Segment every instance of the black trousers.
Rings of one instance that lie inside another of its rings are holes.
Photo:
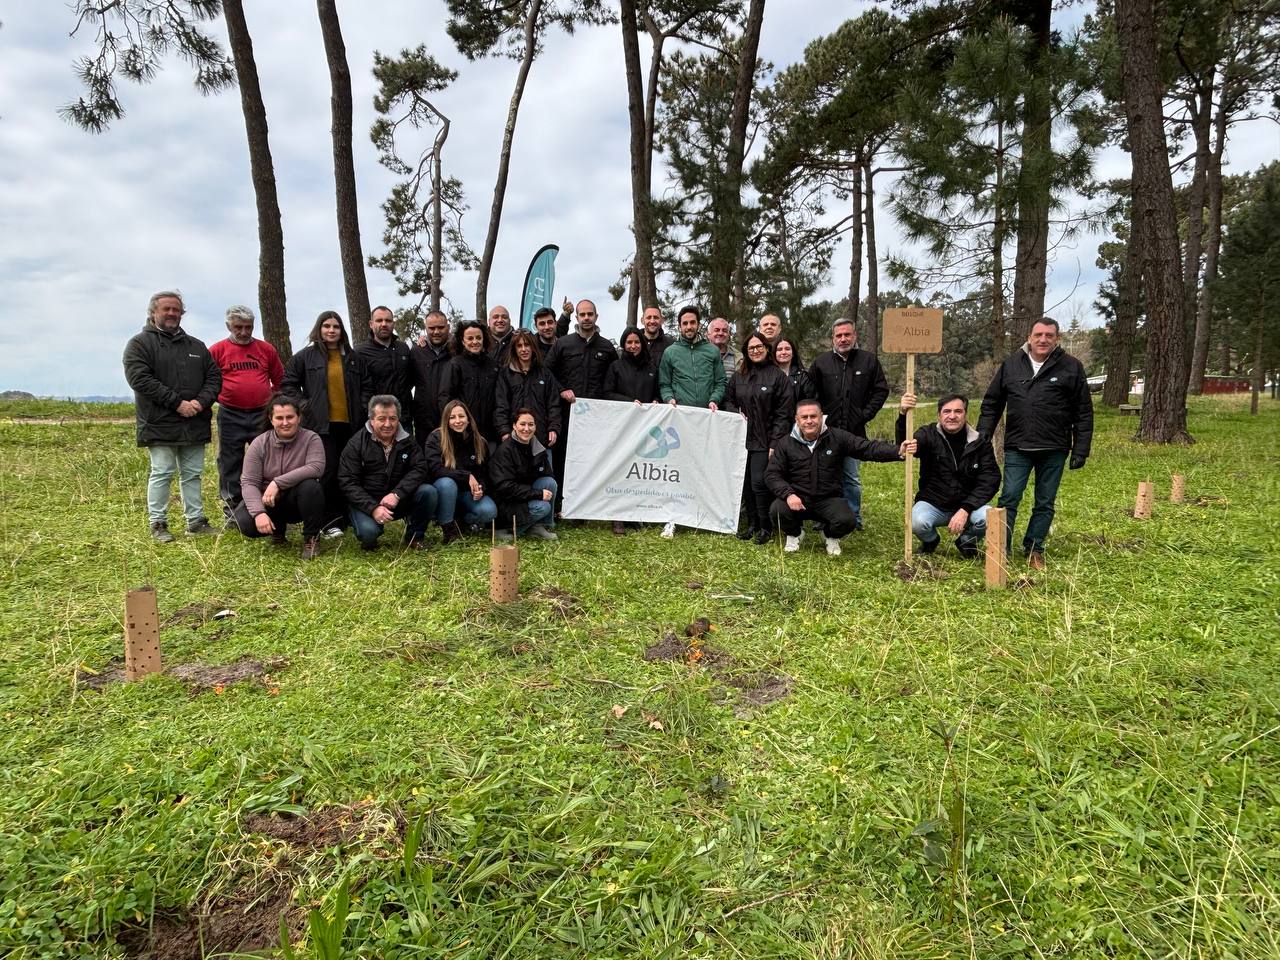
[[[324,527],[335,526],[343,530],[349,525],[348,506],[337,481],[337,475],[340,456],[353,432],[350,423],[330,421],[327,433],[322,438],[326,460],[325,471],[320,481],[325,495]]]
[[[746,468],[743,481],[742,500],[746,516],[748,529],[769,531],[773,528],[770,516],[770,504],[774,498],[765,485],[764,477],[768,462],[768,452],[764,450],[748,450]]]
[[[230,519],[241,500],[240,485],[244,459],[247,446],[266,429],[264,418],[266,409],[244,410],[219,404],[217,419],[219,442],[217,465],[219,480],[219,495],[224,504],[224,509]]]
[[[326,516],[324,492],[320,480],[306,479],[290,489],[280,491],[275,506],[266,508],[265,512],[279,531],[283,532],[288,523],[302,523],[304,537],[311,538],[319,535]],[[257,530],[254,519],[242,500],[234,509],[234,519],[241,534],[253,538],[264,536]]]
[[[797,536],[801,533],[804,519],[813,520],[815,528],[821,527],[826,536],[838,539],[853,531],[855,524],[855,515],[842,495],[818,500],[806,500],[806,510],[792,511],[783,500],[775,498],[771,510],[776,525],[788,536]]]
[[[555,513],[559,513],[563,505],[564,478],[571,405],[560,401],[562,406],[562,428],[557,437],[557,442],[552,448],[552,462],[553,474],[557,487],[556,498],[554,504]]]

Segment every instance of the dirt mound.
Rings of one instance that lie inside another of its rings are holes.
[[[566,619],[570,619],[582,616],[585,612],[578,598],[571,594],[553,585],[546,585],[533,588],[530,592],[530,596],[544,600],[551,610]]]
[[[256,680],[268,686],[272,685],[272,673],[288,666],[290,662],[285,658],[268,658],[264,660],[243,657],[238,660],[225,665],[211,665],[196,663],[166,667],[162,672],[184,682],[194,691],[215,690],[219,692],[227,686],[244,681]],[[126,681],[124,661],[115,657],[103,670],[94,672],[86,668],[78,668],[75,677],[77,688],[100,690],[109,685]]]
[[[727,678],[727,684],[738,690],[742,703],[751,707],[764,707],[785,698],[791,694],[794,686],[794,680],[787,675],[761,672]]]
[[[400,816],[380,811],[362,802],[353,806],[328,807],[300,816],[275,813],[259,813],[247,815],[241,823],[243,833],[261,835],[297,848],[322,849],[352,842],[370,832],[403,834],[405,824]]]
[[[160,625],[163,628],[184,624],[189,624],[195,626],[201,626],[217,618],[217,614],[227,609],[225,604],[215,600],[206,602],[189,604],[176,610],[163,620]]]
[[[174,914],[157,913],[150,926],[125,925],[116,937],[128,957],[144,960],[200,960],[204,957],[229,953],[239,954],[278,947],[280,938],[280,920],[282,915],[293,939],[300,936],[306,924],[306,911],[291,901],[291,886],[283,885],[272,889],[247,892],[213,900],[201,909]]]
[[[658,661],[681,662],[708,670],[714,677],[738,693],[739,705],[736,712],[741,716],[749,714],[752,709],[768,706],[791,695],[795,682],[789,676],[761,671],[746,673],[735,673],[737,664],[732,655],[705,643],[705,635],[717,628],[705,618],[698,618],[686,627],[684,639],[671,630],[666,631],[662,640],[647,647],[642,657],[646,662]]]
[[[944,580],[949,578],[952,574],[927,561],[921,561],[912,565],[900,561],[894,568],[895,575],[904,582],[909,582],[929,580]]]

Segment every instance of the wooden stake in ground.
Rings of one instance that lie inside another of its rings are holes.
[[[154,587],[148,586],[128,591],[125,598],[125,674],[127,680],[133,681],[162,670],[160,646],[157,595]]]
[[[942,334],[943,312],[937,309],[918,307],[886,310],[883,315],[881,349],[887,353],[903,353],[907,354],[904,393],[915,393],[915,355],[921,353],[938,353],[942,351]],[[908,454],[905,458],[904,503],[904,562],[910,565],[912,558],[911,513],[914,495],[913,455]],[[912,439],[914,431],[913,409],[906,412],[906,439]]]
[[[1139,482],[1135,503],[1134,514],[1135,519],[1151,519],[1154,500],[1154,484],[1150,481]]]
[[[985,559],[985,575],[988,588],[1003,588],[1007,586],[1007,547],[1006,512],[1004,508],[989,507],[986,514]]]
[[[1185,500],[1185,477],[1181,474],[1173,474],[1172,477],[1170,499],[1171,503],[1183,503]]]

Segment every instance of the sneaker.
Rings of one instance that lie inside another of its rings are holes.
[[[315,560],[319,552],[319,536],[304,537],[301,549],[301,559],[305,561]]]
[[[783,549],[785,553],[796,553],[800,548],[801,542],[804,536],[803,530],[799,535],[793,536],[787,536],[784,545]]]
[[[212,535],[216,535],[217,532],[205,517],[200,517],[187,524],[186,531],[189,535],[201,536]]]
[[[419,534],[407,535],[402,541],[402,546],[408,550],[419,551],[427,549],[427,545],[424,538],[423,534]]]
[[[926,555],[934,553],[937,549],[940,543],[940,536],[931,541],[920,541],[918,547],[918,553]]]
[[[442,546],[446,546],[463,538],[462,530],[456,522],[451,522],[446,524],[442,528]]]
[[[498,530],[495,534],[496,541],[500,543],[511,543],[513,540],[513,536],[511,532],[504,530]]]
[[[828,537],[824,534],[820,534],[828,556],[840,556],[842,552],[841,546],[839,540],[833,537]]]
[[[625,536],[627,532],[625,522],[621,521],[612,521],[612,531],[615,536]]]
[[[161,543],[168,543],[172,542],[176,539],[169,530],[167,521],[161,520],[150,522],[150,534],[153,539]]]
[[[558,540],[558,535],[553,531],[549,529],[542,524],[538,523],[530,527],[526,534],[527,538],[546,541],[553,541]]]
[[[743,528],[736,533],[737,540],[750,541],[756,536],[757,530],[750,528]]]
[[[767,529],[757,529],[752,540],[756,545],[766,545],[772,540],[772,531]]]
[[[1041,571],[1046,570],[1046,564],[1043,553],[1039,551],[1031,551],[1028,556],[1028,564],[1031,569]]]
[[[667,522],[664,526],[660,534],[661,537],[665,539],[671,539],[674,537],[676,524],[673,522]]]
[[[343,529],[337,526],[330,526],[322,531],[321,536],[326,539],[339,539],[343,537],[344,533]]]

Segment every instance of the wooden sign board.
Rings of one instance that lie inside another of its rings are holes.
[[[914,354],[942,352],[942,333],[943,313],[941,309],[918,307],[885,310],[883,316],[880,349],[887,353],[901,353]]]

